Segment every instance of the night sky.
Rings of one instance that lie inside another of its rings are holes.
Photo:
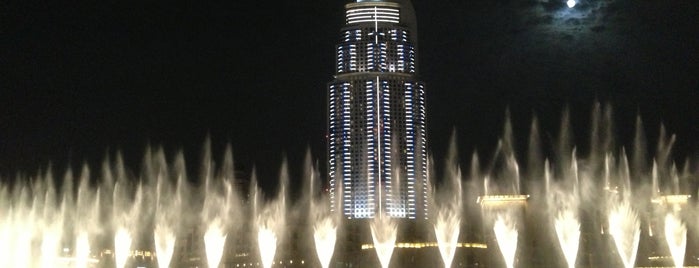
[[[120,1],[4,1],[0,7],[0,175],[13,176],[17,171],[31,174],[52,164],[59,174],[68,166],[76,168],[85,161],[96,169],[106,155],[121,150],[129,167],[137,172],[147,145],[163,146],[170,157],[180,148],[186,153],[190,168],[196,170],[204,140],[210,135],[216,159],[222,154],[225,144],[231,143],[239,168],[248,173],[255,166],[263,184],[274,184],[283,155],[288,158],[292,176],[298,176],[305,151],[309,146],[316,160],[325,162],[326,86],[333,76],[334,52],[344,20],[344,1],[309,0],[305,1],[210,1],[184,4],[174,1],[131,4]],[[563,108],[569,106],[576,143],[582,146],[589,140],[590,113],[596,100],[614,107],[617,144],[630,146],[636,114],[642,114],[649,143],[655,143],[661,121],[677,138],[676,158],[699,158],[699,9],[698,1],[620,0],[582,0],[574,9],[568,9],[563,0],[461,0],[439,1],[414,0],[419,30],[419,63],[421,78],[427,85],[429,147],[438,160],[445,154],[450,133],[456,128],[463,162],[474,149],[483,154],[491,153],[502,131],[505,112],[509,106],[518,147],[524,148],[533,113],[539,117],[544,140],[557,136]]]

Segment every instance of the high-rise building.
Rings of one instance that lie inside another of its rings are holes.
[[[345,5],[346,13],[345,25],[341,29],[339,43],[336,47],[336,66],[334,80],[328,84],[328,167],[333,207],[340,210],[346,218],[372,218],[382,213],[394,218],[421,219],[427,218],[427,153],[425,95],[425,86],[418,78],[416,20],[410,0],[380,1],[359,0]]]

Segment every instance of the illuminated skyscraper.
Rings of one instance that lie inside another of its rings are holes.
[[[336,67],[334,79],[328,86],[328,163],[333,207],[340,209],[346,218],[372,218],[380,212],[395,218],[421,219],[427,217],[427,154],[425,96],[424,84],[418,78],[416,20],[410,0],[382,1],[359,1],[346,4],[346,24],[341,30],[339,43],[336,48]]]

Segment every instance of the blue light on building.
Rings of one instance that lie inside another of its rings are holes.
[[[346,22],[340,33],[339,43],[336,47],[336,77],[328,86],[328,160],[332,207],[341,210],[345,218],[372,218],[380,212],[392,217],[412,219],[427,218],[427,154],[425,120],[425,96],[424,85],[419,79],[416,59],[417,49],[415,16],[409,1],[360,1],[346,5]]]

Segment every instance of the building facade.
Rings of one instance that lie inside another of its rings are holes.
[[[328,168],[333,209],[340,210],[343,216],[352,219],[372,218],[381,214],[395,218],[416,219],[427,219],[427,141],[426,132],[425,85],[419,80],[417,58],[417,36],[415,15],[410,0],[382,1],[359,1],[346,4],[345,26],[341,29],[339,43],[336,47],[336,66],[334,78],[328,85]]]

